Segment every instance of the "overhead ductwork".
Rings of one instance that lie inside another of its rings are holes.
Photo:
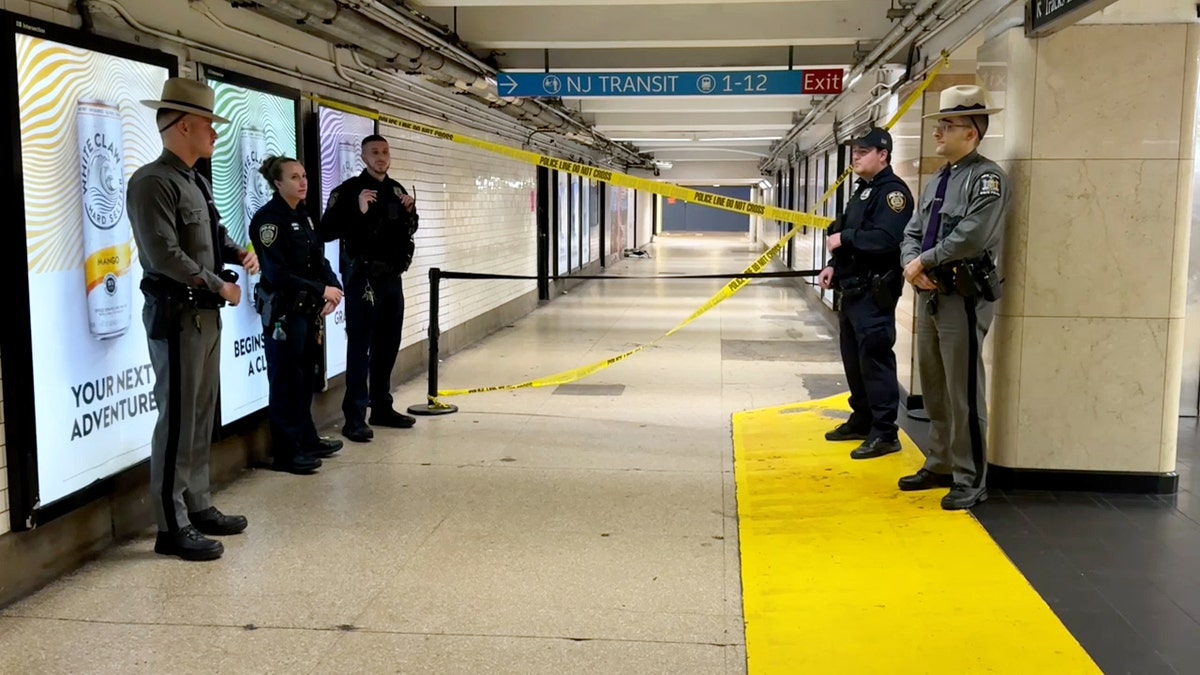
[[[318,34],[341,44],[355,46],[364,57],[382,67],[389,67],[405,72],[421,74],[443,85],[480,99],[493,108],[499,110],[535,130],[579,137],[583,134],[595,139],[594,146],[628,167],[653,169],[652,160],[627,147],[613,143],[595,134],[583,123],[536,100],[505,98],[500,96],[493,81],[486,74],[447,57],[443,52],[456,49],[448,43],[435,50],[361,13],[332,0],[257,0],[257,4],[267,11],[260,13],[278,21],[282,18],[294,27],[298,24],[307,32]],[[246,4],[231,0],[233,6],[242,6]],[[366,5],[376,5],[380,3],[362,3]]]
[[[850,99],[853,88],[867,72],[885,65],[902,50],[919,41],[921,37],[945,18],[962,12],[965,6],[976,4],[981,0],[918,0],[884,38],[848,72],[846,87],[842,93],[826,99],[817,105],[778,142],[760,165],[761,170],[769,169],[785,158],[788,152],[796,149],[796,139],[806,130]],[[985,0],[990,4],[1008,5],[1014,0]]]

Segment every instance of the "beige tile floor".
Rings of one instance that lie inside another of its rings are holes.
[[[255,471],[217,495],[221,509],[250,517],[249,532],[226,540],[227,554],[217,563],[186,563],[152,554],[153,533],[115,549],[68,577],[0,613],[0,673],[741,673],[746,671],[729,420],[735,411],[808,399],[802,376],[841,374],[838,361],[753,360],[723,340],[827,343],[835,333],[795,288],[760,280],[660,345],[581,382],[625,386],[620,396],[561,395],[548,388],[447,399],[462,408],[458,415],[421,420],[413,431],[380,430],[370,445],[351,445],[313,478]],[[723,281],[590,282],[441,365],[443,389],[515,382],[587,364],[656,338],[714,294]],[[649,260],[625,259],[610,271],[616,274],[735,272],[743,269],[760,250],[742,236],[660,237]],[[421,377],[398,390],[398,407],[423,401],[425,382]]]

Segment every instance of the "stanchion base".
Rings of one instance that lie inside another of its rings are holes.
[[[440,403],[437,404],[428,403],[410,406],[407,410],[408,413],[419,416],[436,416],[456,413],[459,409],[456,405]]]

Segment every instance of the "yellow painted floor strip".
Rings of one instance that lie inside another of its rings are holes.
[[[855,443],[829,443],[822,435],[840,421],[835,412],[849,412],[847,396],[736,414],[733,420],[735,472],[749,674],[930,674],[1009,673],[1023,675],[1069,675],[1102,672],[984,529],[968,512],[943,512],[939,503],[946,490],[902,494],[895,485],[898,478],[919,468],[923,457],[910,438],[902,436],[903,451],[883,458],[856,462],[848,457]]]

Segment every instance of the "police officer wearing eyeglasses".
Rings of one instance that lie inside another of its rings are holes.
[[[942,91],[939,112],[924,116],[938,121],[934,133],[937,154],[948,161],[922,193],[918,211],[907,228],[903,246],[904,276],[920,293],[917,317],[917,355],[924,405],[931,422],[930,445],[924,466],[915,474],[899,479],[899,489],[909,491],[950,487],[940,503],[945,510],[965,510],[986,499],[987,455],[986,451],[987,419],[985,379],[982,345],[991,324],[1001,285],[997,267],[1011,193],[1007,175],[996,163],[977,152],[989,128],[989,116],[1002,110],[990,106],[985,89],[965,84]]]
[[[898,428],[899,389],[894,345],[896,340],[895,311],[903,286],[900,250],[905,228],[913,212],[913,198],[905,182],[896,175],[891,167],[893,139],[885,129],[872,128],[864,135],[851,141],[853,170],[858,177],[855,190],[842,216],[830,227],[827,245],[832,257],[817,279],[823,288],[837,290],[841,354],[851,396],[849,402],[853,412],[848,421],[826,434],[827,441],[863,441],[851,454],[852,459],[875,459],[899,451]]]

